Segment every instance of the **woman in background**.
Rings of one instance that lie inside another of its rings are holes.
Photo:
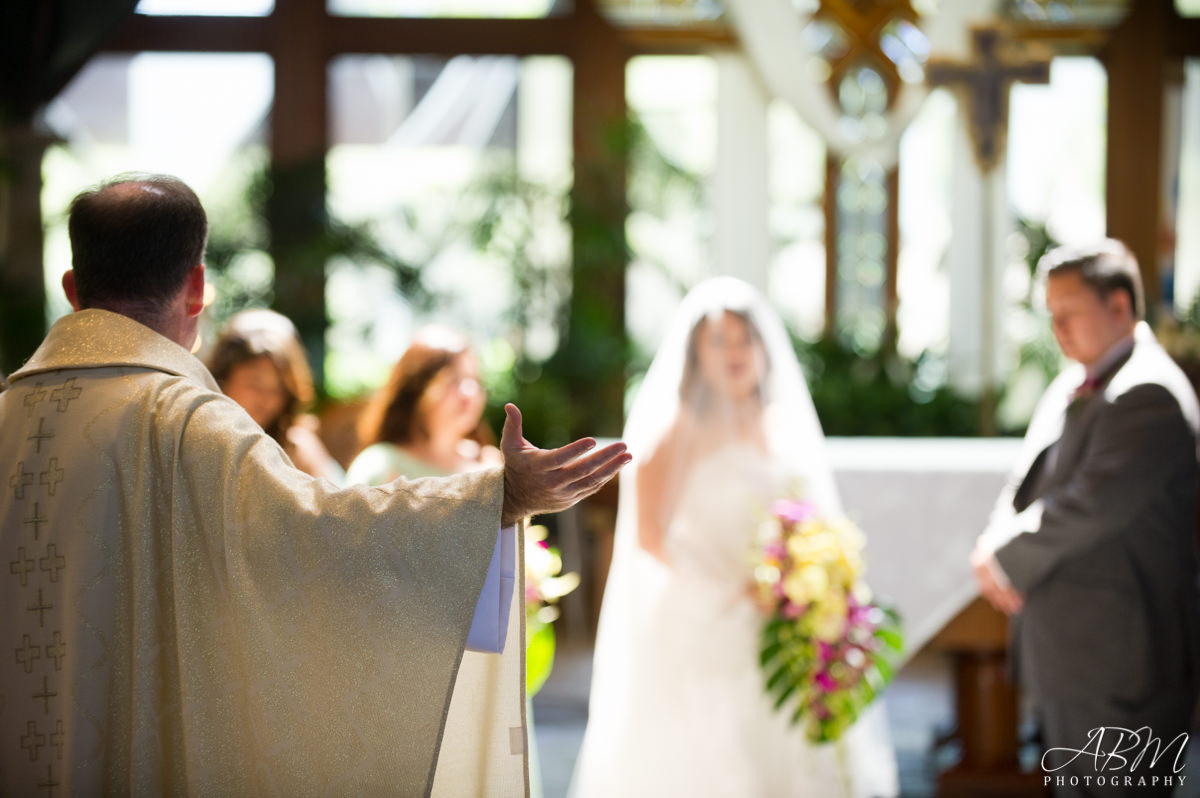
[[[394,366],[387,384],[364,412],[360,425],[360,440],[368,444],[347,469],[349,481],[380,485],[401,476],[410,478],[453,474],[501,464],[499,451],[494,445],[494,435],[481,421],[487,398],[480,382],[477,359],[464,335],[443,327],[431,326],[419,329],[409,347]]]
[[[313,476],[327,478],[337,484],[344,483],[344,472],[317,435],[315,418],[302,414],[314,398],[312,375],[298,334],[292,322],[283,315],[269,309],[253,309],[237,313],[227,321],[208,359],[210,370],[224,393],[243,407],[262,428],[283,447],[295,466]]]

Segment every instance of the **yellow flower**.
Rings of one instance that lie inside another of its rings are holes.
[[[813,608],[811,621],[813,633],[818,639],[827,642],[834,642],[841,638],[845,624],[848,608],[845,596],[841,591],[832,591],[823,598],[818,605]]]
[[[820,565],[810,564],[795,569],[784,579],[783,588],[785,594],[792,603],[799,605],[806,605],[821,598],[828,590],[828,579],[825,570]]]

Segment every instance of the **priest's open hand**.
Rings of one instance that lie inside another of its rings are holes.
[[[504,498],[501,521],[503,526],[512,525],[524,517],[561,511],[594,493],[615,476],[617,472],[631,460],[624,443],[614,443],[594,451],[597,442],[592,438],[584,438],[556,449],[545,450],[536,447],[523,437],[521,412],[511,403],[505,406],[506,418],[502,433],[501,450],[504,460]]]

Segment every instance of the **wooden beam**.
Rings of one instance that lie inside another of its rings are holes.
[[[270,36],[269,51],[275,61],[274,78],[275,91],[270,126],[272,191],[268,203],[268,220],[271,231],[270,251],[275,265],[274,307],[294,321],[305,345],[317,383],[323,384],[326,321],[325,300],[325,269],[328,250],[326,207],[325,155],[328,147],[326,27],[325,0],[290,0],[279,4],[269,21]]]
[[[1184,18],[1176,17],[1170,24],[1167,34],[1167,45],[1169,54],[1180,58],[1200,56],[1200,17],[1188,17]]]
[[[1042,44],[1048,47],[1057,55],[1098,55],[1111,38],[1112,28],[1089,25],[1045,25],[1031,24],[1014,24],[1010,29],[1011,38],[1023,43],[1030,42]]]
[[[452,55],[560,55],[573,57],[588,47],[588,28],[582,28],[576,16],[518,19],[373,18],[332,16],[324,13],[322,51],[327,58],[343,54]],[[271,17],[187,16],[158,16],[136,15],[105,44],[106,52],[270,52],[272,39]],[[730,26],[715,21],[685,25],[659,26],[621,26],[614,29],[627,52],[632,55],[663,55],[692,54],[741,46]]]
[[[1108,72],[1108,122],[1106,198],[1107,235],[1125,241],[1137,258],[1144,278],[1147,310],[1152,311],[1160,301],[1161,290],[1158,265],[1160,221],[1163,215],[1160,186],[1163,161],[1164,78],[1167,64],[1166,47],[1168,24],[1173,11],[1171,0],[1142,0],[1131,5],[1130,13],[1115,30],[1101,57]]]
[[[326,58],[341,54],[385,54],[460,55],[506,54],[510,55],[569,54],[574,42],[582,38],[573,36],[576,25],[573,17],[551,17],[540,19],[472,19],[334,17],[321,8],[321,35],[316,53]],[[271,52],[280,19],[295,19],[285,3],[280,3],[272,17],[184,16],[135,16],[106,43],[104,50],[112,52]]]
[[[836,189],[840,181],[840,159],[832,153],[828,153],[825,160],[825,188],[822,199],[824,223],[825,277],[825,307],[824,334],[828,337],[836,334],[838,287],[838,261],[837,257],[838,221]]]
[[[899,174],[900,168],[898,164],[887,170],[885,179],[888,197],[888,204],[886,214],[886,233],[887,243],[884,305],[886,324],[885,338],[894,343],[898,340],[899,333],[897,319],[899,301],[898,296],[898,257],[900,246],[899,201]]]
[[[269,52],[271,45],[271,20],[265,17],[183,17],[149,16],[136,14],[104,44],[103,51],[112,53],[163,52]]]
[[[690,55],[741,48],[741,43],[732,29],[727,25],[715,22],[673,26],[622,26],[618,28],[618,33],[627,51],[632,55]]]
[[[501,54],[522,56],[535,55],[569,55],[579,37],[574,36],[577,26],[574,17],[550,17],[539,19],[435,19],[327,17],[327,54],[355,53],[372,54],[481,55]]]
[[[588,0],[578,0],[574,12],[579,22],[575,44],[573,122],[574,176],[571,201],[573,284],[566,341],[557,354],[559,373],[571,377],[571,398],[579,412],[573,436],[583,434],[620,435],[623,417],[624,370],[628,357],[624,314],[627,250],[624,229],[628,212],[626,185],[628,138],[625,75],[628,55],[616,30],[600,15]]]

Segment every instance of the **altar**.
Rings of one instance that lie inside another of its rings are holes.
[[[907,659],[927,646],[952,660],[956,727],[953,732],[961,747],[959,763],[937,776],[938,798],[1038,796],[1046,794],[1040,774],[1023,771],[1018,760],[1019,692],[1008,676],[1007,647],[1008,620],[981,600],[967,559],[1020,452],[1020,439],[905,439],[845,438],[830,440],[830,451],[845,509],[867,534],[868,582],[880,598],[893,602],[905,621]]]
[[[1012,438],[944,439],[914,438],[830,438],[829,451],[846,513],[867,535],[867,582],[878,596],[895,604],[904,620],[908,655],[922,648],[979,594],[967,559],[1018,454],[1022,441]]]

